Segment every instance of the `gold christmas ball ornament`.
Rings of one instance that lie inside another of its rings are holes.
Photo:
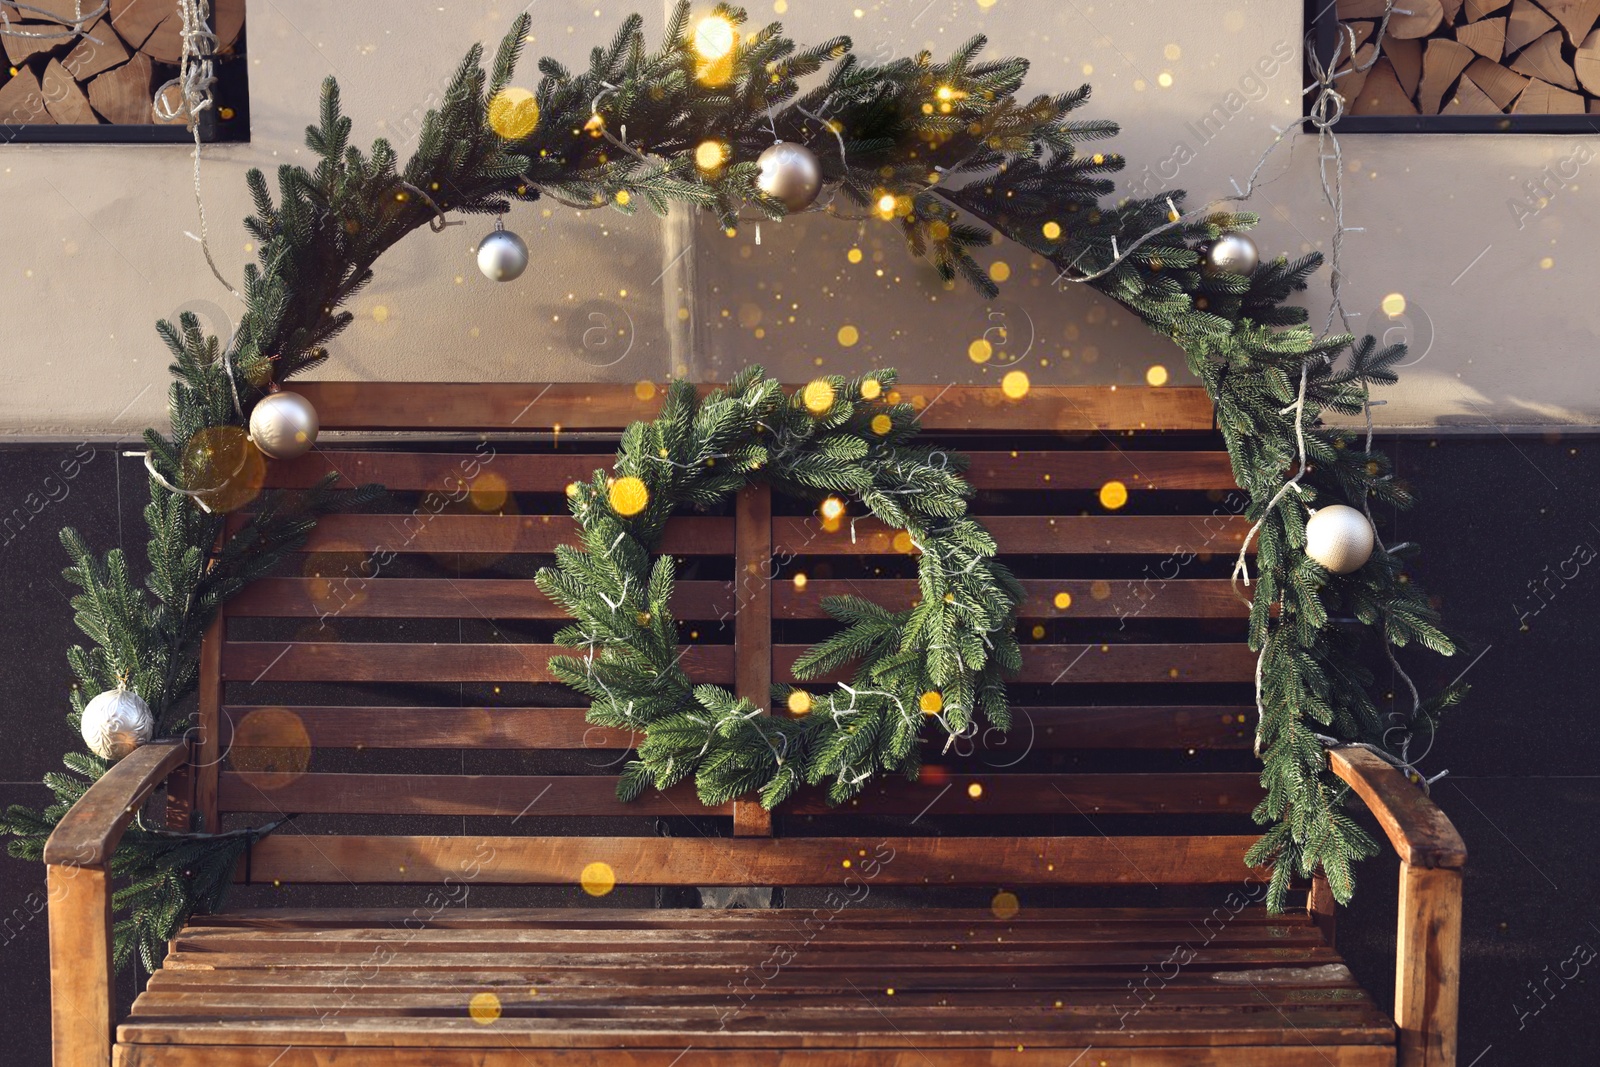
[[[152,739],[154,725],[152,713],[145,701],[122,684],[116,689],[100,693],[85,707],[81,719],[81,734],[90,751],[109,762],[119,760]]]
[[[1259,264],[1259,253],[1254,241],[1242,234],[1225,234],[1205,249],[1205,266],[1209,272],[1247,276],[1253,273]]]
[[[761,153],[757,160],[760,170],[755,184],[761,192],[782,202],[789,213],[800,212],[812,205],[821,191],[822,183],[820,164],[815,154],[803,145],[791,142],[778,142]]]
[[[497,134],[506,140],[519,140],[531,134],[537,126],[541,112],[534,94],[529,90],[518,87],[508,87],[497,93],[490,102],[488,109],[488,123]]]
[[[618,479],[611,484],[609,491],[609,501],[613,510],[620,516],[629,517],[636,515],[643,511],[648,504],[650,495],[647,486],[639,477],[627,476]]]
[[[522,275],[529,264],[529,251],[527,245],[517,234],[504,228],[498,220],[495,227],[479,244],[476,255],[478,268],[485,277],[493,281],[506,282],[514,280]]]
[[[286,460],[305,454],[315,445],[319,429],[318,415],[310,402],[297,393],[275,388],[256,404],[250,415],[250,439],[262,453],[273,459]]]
[[[1336,504],[1317,509],[1306,524],[1306,554],[1334,574],[1348,574],[1360,569],[1371,556],[1375,542],[1374,531],[1366,516],[1359,510],[1346,505]]]

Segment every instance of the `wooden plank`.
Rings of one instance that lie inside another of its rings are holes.
[[[987,1049],[841,1051],[822,1049],[760,1049],[712,1050],[691,1048],[630,1048],[625,1054],[627,1067],[990,1067],[996,1053]],[[135,1045],[118,1047],[116,1067],[368,1067],[373,1061],[370,1049],[270,1044],[238,1045]],[[1105,1067],[1305,1067],[1306,1047],[1302,1044],[1282,1047],[1175,1047],[1127,1050],[1083,1045],[1082,1052],[1095,1048],[1095,1059],[1083,1061]],[[388,1049],[384,1058],[385,1067],[529,1067],[529,1051],[523,1047],[463,1049]],[[1338,1067],[1394,1067],[1394,1048],[1360,1046],[1319,1047],[1318,1063]],[[1025,1048],[1006,1051],[1004,1062],[1011,1067],[1059,1067],[1080,1049]],[[616,1050],[562,1049],[560,1067],[616,1067],[620,1062]]]
[[[395,491],[429,491],[461,497],[476,489],[480,495],[495,490],[514,492],[563,492],[572,481],[587,481],[596,470],[610,470],[615,456],[604,453],[517,454],[500,451],[485,443],[472,453],[448,452],[344,450],[320,447],[294,460],[268,464],[265,484],[269,487],[306,488],[318,485],[330,474],[336,476],[335,488],[346,489],[375,482]]]
[[[978,517],[997,541],[1002,554],[1077,555],[1130,554],[1236,553],[1251,525],[1243,516],[1142,516],[1138,515],[1040,516],[989,516]],[[836,532],[827,532],[816,517],[779,517],[774,519],[774,553],[781,555],[880,555],[909,554],[915,551],[908,536],[866,516],[852,522],[847,518]]]
[[[1402,1067],[1455,1067],[1459,1002],[1462,874],[1459,870],[1426,868],[1401,863],[1395,997],[1395,1018],[1399,1033],[1398,1064]]]
[[[501,430],[550,432],[558,424],[564,431],[620,432],[633,421],[653,419],[660,411],[662,394],[641,400],[634,386],[596,383],[506,383],[296,382],[295,389],[315,405],[323,430],[429,430],[479,433]],[[1045,432],[1133,429],[1208,431],[1213,428],[1212,403],[1202,387],[1163,388],[1084,386],[1035,386],[1021,399],[1008,398],[996,387],[897,385],[901,399],[921,408],[921,425],[929,431],[1021,430]],[[700,386],[702,396],[716,386]]]
[[[773,566],[772,553],[772,494],[768,484],[748,486],[738,494],[736,502],[736,542],[733,573],[737,593],[735,609],[735,694],[760,709],[769,710],[772,675]],[[743,799],[733,805],[735,836],[772,836],[772,814],[755,799]]]
[[[662,793],[648,791],[633,803],[617,800],[615,775],[532,776],[229,772],[221,775],[221,810],[233,812],[509,816],[733,814],[733,804],[703,807],[689,782]],[[1173,773],[1145,774],[935,774],[915,783],[892,777],[872,784],[857,798],[836,808],[820,790],[805,791],[784,809],[802,815],[870,814],[1008,814],[1249,813],[1262,797],[1257,773]]]
[[[475,869],[482,884],[577,885],[583,867],[599,861],[612,868],[618,885],[844,885],[847,890],[864,882],[903,885],[1198,885],[1240,882],[1249,872],[1242,859],[1257,835],[1219,836],[930,838],[691,838],[549,837],[305,836],[277,833],[256,844],[251,864],[255,882],[408,884],[434,882]]]
[[[548,682],[557,680],[547,665],[551,655],[573,655],[572,650],[556,644],[444,644],[236,641],[225,644],[221,659],[223,681],[426,682]],[[733,675],[733,649],[727,645],[686,646],[679,664],[699,682],[729,683]]]
[[[1194,706],[1103,706],[1073,707],[1012,707],[1013,725],[1003,739],[979,736],[981,756],[1004,766],[1008,754],[1037,749],[1243,749],[1253,744],[1253,724],[1256,711],[1254,705]]]
[[[527,1016],[503,1014],[488,1028],[468,1016],[465,1003],[457,1018],[340,1018],[336,1027],[315,1016],[298,1019],[192,1019],[127,1022],[119,1030],[120,1040],[133,1043],[195,1044],[279,1042],[376,1048],[409,1047],[491,1047],[510,1042],[526,1048],[601,1048],[614,1051],[619,1043],[698,1048],[765,1048],[789,1046],[906,1050],[985,1047],[1005,1051],[1008,1064],[1016,1046],[1079,1049],[1085,1045],[1132,1048],[1202,1044],[1275,1046],[1292,1039],[1302,1054],[1324,1046],[1392,1043],[1394,1026],[1372,1009],[1351,1012],[1315,1006],[1269,1012],[1167,1013],[1149,1011],[1133,1016],[1110,1007],[1092,1014],[1059,1012],[1027,1019],[1022,1025],[973,1033],[960,1026],[954,1012],[902,1013],[892,1020],[860,1000],[841,1004],[838,1021],[789,1019],[781,1009],[744,1015],[731,1008],[681,1011],[677,1017],[642,1022],[628,1018],[564,1020],[550,1013]]]
[[[235,741],[235,726],[257,712],[292,715],[311,748],[398,749],[632,749],[644,735],[587,724],[587,708],[487,707],[463,708],[431,707],[337,706],[298,707],[231,705],[223,710],[221,739],[224,750],[248,747]],[[260,747],[282,747],[271,743]]]
[[[1243,642],[1199,644],[1041,644],[1022,647],[1023,669],[1012,681],[1041,684],[1247,682],[1254,679],[1256,656]],[[774,669],[779,682],[801,681],[793,676],[792,665],[809,646],[784,644],[774,647]],[[812,685],[850,679],[848,669],[804,681]]]
[[[1079,815],[1161,813],[1250,813],[1263,796],[1258,773],[1185,773],[1036,774],[954,773],[925,766],[922,778],[913,783],[899,777],[879,776],[857,797],[840,806],[831,805],[821,789],[805,789],[784,806],[787,813],[818,816],[872,814],[877,815],[1001,815],[1045,813],[1070,816]]]
[[[569,617],[529,579],[403,579],[382,577],[373,579],[353,575],[333,578],[263,578],[251,583],[228,604],[230,617],[322,618],[327,616],[381,618],[425,618],[554,619]],[[714,581],[679,581],[675,586],[672,608],[675,618],[690,620],[716,620],[733,614],[734,598],[731,583]]]
[[[1111,480],[1123,481],[1130,490],[1236,490],[1229,454],[1224,451],[1096,451],[1063,449],[1054,451],[964,452],[971,462],[965,478],[979,490],[1031,489],[1064,490],[1097,490]]]
[[[614,774],[593,776],[360,774],[354,773],[281,773],[228,771],[221,775],[220,806],[228,812],[508,816],[553,817],[557,816],[732,815],[733,803],[704,807],[696,796],[692,782],[683,783],[666,792],[648,791],[630,803],[616,797],[617,778]]]
[[[482,515],[417,513],[386,515],[364,514],[338,514],[323,516],[298,552],[373,552],[376,558],[363,566],[351,567],[352,578],[385,566],[385,553],[430,553],[498,556],[517,553],[552,554],[558,544],[579,544],[575,522],[570,516],[532,515]],[[733,522],[727,518],[679,517],[669,520],[663,535],[662,552],[675,555],[706,556],[731,554],[733,547]],[[245,517],[234,515],[229,520],[230,535],[244,524]]]
[[[1149,575],[1141,579],[1098,580],[1082,579],[1023,579],[1026,600],[1018,607],[1018,621],[1088,618],[1241,618],[1249,615],[1249,604],[1238,597],[1231,582],[1225,579],[1164,579]],[[778,580],[773,587],[774,614],[780,619],[820,619],[829,617],[821,605],[825,597],[844,595],[862,596],[881,606],[898,610],[910,607],[919,597],[919,585],[914,579],[807,579],[802,586],[791,580]]]
[[[48,930],[50,957],[52,1067],[104,1067],[110,1061],[116,1012],[111,947],[111,878],[106,868],[51,865],[46,867],[48,901]]]

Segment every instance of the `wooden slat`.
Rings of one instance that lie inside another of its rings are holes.
[[[569,617],[528,579],[435,579],[365,578],[354,575],[330,578],[264,578],[251,583],[229,603],[229,617],[337,617],[425,618],[551,619]],[[672,605],[673,615],[679,619],[710,620],[733,614],[734,596],[730,582],[684,581],[676,583]]]
[[[733,573],[737,592],[735,613],[735,694],[761,710],[769,707],[772,678],[772,496],[770,487],[764,484],[747,487],[738,494],[736,509],[736,542]],[[771,836],[773,829],[772,815],[755,799],[744,799],[734,805],[734,832],[738,837]]]
[[[691,1045],[687,1052],[683,1047],[658,1049],[631,1047],[626,1054],[628,1067],[990,1067],[996,1054],[990,1049],[907,1050],[753,1049],[712,1050]],[[1279,1047],[1195,1046],[1125,1050],[1090,1045],[1070,1049],[1026,1047],[1005,1051],[1004,1062],[1011,1067],[1060,1067],[1078,1053],[1095,1052],[1095,1059],[1082,1061],[1106,1067],[1306,1067],[1306,1044]],[[365,1048],[310,1047],[302,1044],[272,1043],[242,1047],[234,1044],[138,1045],[119,1047],[116,1067],[370,1067],[373,1053]],[[385,1051],[385,1067],[528,1067],[530,1052],[524,1047],[452,1049],[390,1049]],[[1319,1046],[1317,1063],[1337,1067],[1394,1067],[1394,1049],[1371,1045]],[[561,1067],[614,1067],[618,1053],[604,1049],[562,1049]]]
[[[1022,669],[1012,681],[1037,684],[1246,682],[1254,679],[1256,656],[1243,642],[1187,644],[1049,644],[1025,645],[1022,650]],[[791,667],[809,646],[787,644],[774,646],[774,672],[781,682],[796,681]],[[850,679],[848,668],[806,682],[812,684]]]
[[[607,384],[347,382],[295,382],[293,387],[315,405],[323,430],[546,431],[550,430],[619,432],[632,422],[659,414],[662,394],[641,400],[633,388]],[[1202,388],[1141,388],[1090,386],[1035,386],[1021,399],[1008,398],[996,387],[897,385],[901,398],[921,408],[921,424],[928,431],[1026,430],[1048,432],[1132,429],[1206,431],[1213,427],[1211,402]]]
[[[292,714],[312,748],[435,749],[632,749],[642,738],[641,734],[587,724],[587,708],[320,706],[291,707],[239,705],[224,707],[221,723],[222,750],[241,747],[234,739],[235,727],[256,711]],[[980,759],[1002,767],[1029,751],[1057,749],[1233,749],[1250,746],[1255,708],[1250,705],[1107,706],[1075,707],[1012,707],[1013,725],[1005,735],[983,734],[978,745]],[[265,747],[282,747],[275,731],[261,740]]]
[[[632,803],[616,799],[616,776],[511,776],[229,772],[222,774],[220,804],[223,811],[376,814],[513,816],[732,814],[733,804],[704,808],[688,783],[662,793],[648,791]],[[831,805],[820,790],[804,792],[784,808],[793,814],[1009,814],[1249,813],[1262,796],[1257,775],[1246,773],[1085,774],[938,774],[916,783],[890,777],[869,786],[861,796],[841,806]]]
[[[111,936],[111,877],[108,870],[94,867],[65,867],[52,864],[47,867],[49,965],[52,1060],[53,1067],[104,1067],[111,1057],[116,1011]]]
[[[200,648],[196,732],[193,748],[196,757],[190,773],[194,776],[193,793],[193,814],[197,823],[189,829],[205,832],[218,832],[217,785],[222,754],[219,719],[223,685],[222,654],[226,632],[226,617],[228,605],[223,603],[207,630]]]
[[[910,815],[1004,815],[1046,813],[1066,816],[1108,814],[1166,813],[1249,813],[1263,796],[1257,773],[1039,774],[951,773],[924,766],[923,777],[914,783],[897,776],[879,776],[856,798],[841,805],[830,805],[823,790],[806,790],[785,805],[785,811],[810,815],[855,814]]]
[[[1395,1018],[1399,1033],[1399,1067],[1452,1067],[1456,1064],[1462,918],[1462,875],[1460,869],[1426,868],[1402,862],[1398,905],[1399,919],[1395,988]]]
[[[1402,772],[1374,752],[1352,747],[1330,749],[1329,764],[1334,773],[1351,786],[1372,812],[1402,860],[1415,867],[1461,869],[1466,862],[1466,847],[1458,832],[1448,818],[1420,787],[1408,780]]]
[[[610,470],[615,456],[605,453],[520,454],[497,451],[490,445],[471,452],[380,451],[319,448],[296,459],[267,465],[267,487],[307,488],[321,484],[329,474],[337,476],[333,488],[344,489],[375,483],[396,491],[430,491],[461,499],[469,492],[563,492],[572,481],[588,481],[596,470]]]
[[[42,858],[47,865],[80,868],[99,868],[107,866],[121,836],[149,796],[165,781],[170,771],[187,759],[189,749],[183,740],[165,739],[142,744],[110,767],[87,789],[58,821],[44,845]]]
[[[1149,451],[1060,449],[1052,451],[976,451],[965,453],[971,461],[965,479],[978,490],[1098,490],[1111,480],[1122,481],[1131,492],[1142,490],[1234,490],[1236,485],[1227,451]]]
[[[690,781],[665,792],[649,790],[630,803],[616,798],[616,775],[552,776],[521,775],[509,776],[322,773],[281,773],[227,771],[221,775],[220,808],[231,812],[427,815],[552,816],[728,815],[732,814],[732,803],[710,808],[701,805]]]
[[[385,515],[365,514],[339,514],[323,516],[298,552],[442,553],[499,556],[519,553],[552,554],[558,544],[579,544],[574,519],[563,515],[485,515],[410,513]],[[677,517],[669,521],[664,531],[661,552],[674,555],[705,556],[730,554],[733,547],[733,523],[729,518]],[[229,518],[230,532],[243,525],[245,518],[236,515]],[[351,567],[351,577],[359,577],[364,569]],[[382,566],[381,560],[365,569]]]
[[[222,676],[225,681],[268,682],[303,681],[350,682],[545,682],[558,680],[547,665],[551,655],[572,655],[566,646],[543,644],[444,644],[236,641],[225,644],[222,656]],[[692,646],[685,650],[679,664],[699,681],[726,683],[732,680],[733,654],[731,646]]]
[[[983,524],[995,538],[1002,554],[1101,555],[1212,553],[1231,555],[1237,552],[1251,523],[1240,516],[1148,516],[1132,515],[1048,516],[979,516]],[[853,537],[849,519],[835,532],[825,532],[816,517],[779,517],[774,520],[774,553],[782,555],[900,555],[915,551],[903,536],[898,549],[894,541],[897,531],[868,516],[855,520]]]
[[[483,884],[576,885],[584,866],[601,861],[613,869],[617,885],[855,885],[859,881],[903,885],[1197,885],[1240,882],[1249,873],[1242,859],[1257,835],[1218,836],[926,838],[797,838],[443,837],[303,836],[279,832],[255,844],[251,877],[258,882],[410,884],[459,877],[465,862]]]
[[[223,708],[221,737],[224,749],[243,747],[233,739],[237,726],[259,710],[281,716],[286,710],[305,732],[306,742],[313,748],[399,749],[631,749],[644,735],[587,724],[587,708],[486,708],[350,706],[281,707],[240,705]],[[262,739],[262,747],[282,747],[277,731]]]
[[[469,491],[560,492],[572,481],[589,479],[596,470],[610,469],[615,457],[605,453],[510,454],[486,445],[473,452],[378,451],[322,447],[294,460],[268,465],[267,487],[310,488],[331,474],[337,477],[333,487],[342,489],[375,482],[396,491],[431,491],[461,498]],[[1097,490],[1110,480],[1122,480],[1130,490],[1203,490],[1236,488],[1226,451],[1071,450],[964,451],[971,463],[965,479],[977,489]]]
[[[1137,579],[1096,580],[1084,579],[1026,579],[1021,582],[1027,596],[1016,612],[1020,621],[1086,618],[1216,618],[1247,617],[1250,606],[1235,593],[1232,583],[1225,579],[1163,579],[1153,577]],[[865,579],[833,580],[808,578],[802,587],[787,579],[774,582],[774,611],[778,618],[801,619],[829,618],[822,606],[823,597],[853,594],[894,610],[903,610],[919,599],[919,584],[913,579]],[[1061,593],[1069,597],[1065,607],[1056,606]]]

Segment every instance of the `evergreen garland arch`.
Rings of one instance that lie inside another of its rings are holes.
[[[1209,393],[1260,538],[1248,640],[1261,654],[1262,717],[1257,730],[1266,796],[1255,816],[1269,828],[1249,859],[1275,864],[1269,903],[1281,908],[1289,877],[1323,871],[1341,902],[1353,892],[1351,863],[1376,845],[1342,810],[1346,788],[1327,772],[1324,742],[1361,743],[1401,754],[1414,731],[1429,731],[1466,688],[1455,684],[1403,712],[1380,713],[1368,662],[1414,642],[1448,656],[1455,648],[1407,565],[1417,547],[1381,549],[1355,574],[1333,575],[1304,555],[1307,504],[1411,504],[1385,456],[1322,416],[1363,413],[1371,386],[1393,383],[1404,347],[1310,332],[1305,310],[1287,303],[1322,263],[1319,255],[1269,261],[1247,276],[1202,271],[1200,247],[1257,223],[1246,211],[1181,217],[1183,193],[1108,201],[1122,157],[1089,146],[1118,132],[1114,122],[1073,119],[1090,89],[1022,99],[1025,59],[980,60],[985,40],[976,36],[942,62],[925,53],[874,66],[859,62],[845,36],[802,49],[775,23],[736,35],[728,54],[709,66],[693,49],[689,4],[679,4],[653,49],[632,16],[580,73],[541,58],[535,127],[508,140],[489,123],[491,103],[510,85],[531,21],[519,16],[486,71],[474,46],[423,123],[417,151],[403,165],[386,139],[357,149],[332,79],[323,85],[320,121],[306,130],[316,167],[280,166],[275,196],[260,171],[247,175],[256,213],[245,222],[258,247],[241,289],[246,308],[233,338],[205,336],[192,314],[158,327],[173,356],[169,433],[145,431],[152,472],[144,584],[119,549],[98,555],[72,530],[64,530],[77,622],[90,644],[71,649],[73,727],[88,697],[125,677],[156,715],[158,737],[183,733],[201,637],[219,605],[302,541],[320,515],[364,497],[320,491],[263,498],[246,526],[215,548],[225,519],[166,485],[196,487],[196,440],[242,422],[232,394],[237,380],[247,412],[272,378],[282,382],[325,361],[326,346],[353,318],[342,306],[371,280],[374,261],[400,238],[453,212],[491,216],[546,195],[570,207],[665,211],[674,203],[711,211],[731,227],[745,210],[780,219],[785,206],[755,189],[756,156],[777,138],[808,145],[833,196],[900,228],[913,255],[991,297],[996,287],[970,254],[999,233],[1125,306],[1179,346]],[[254,835],[172,834],[135,824],[116,853],[119,956],[157,967],[164,941],[191,911],[219,900],[234,859]],[[58,818],[108,767],[91,754],[68,753],[68,773],[47,776],[56,801],[41,813],[15,806],[3,818],[13,855],[36,859]],[[696,166],[696,148],[710,140],[723,145],[726,162],[712,170]],[[1297,493],[1279,494],[1297,464],[1300,429],[1309,463]],[[710,16],[744,28],[745,12],[719,3]]]

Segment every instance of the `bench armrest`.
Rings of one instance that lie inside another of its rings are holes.
[[[53,1067],[110,1067],[115,1021],[112,956],[111,854],[142,803],[161,782],[187,759],[187,746],[181,739],[143,745],[113,766],[81,796],[58,824],[44,848],[48,889]]]
[[[1462,872],[1466,859],[1466,846],[1449,820],[1433,801],[1391,764],[1372,752],[1354,747],[1329,751],[1332,772],[1352,787],[1376,817],[1401,860],[1396,975],[1395,1016],[1399,1032],[1398,1067],[1454,1067],[1456,1061],[1462,909]]]
[[[1458,870],[1464,867],[1467,853],[1464,843],[1449,819],[1425,793],[1411,782],[1394,766],[1373,752],[1358,748],[1330,749],[1329,756],[1332,772],[1352,787],[1373,813],[1401,859],[1411,866],[1431,869],[1440,868]]]

